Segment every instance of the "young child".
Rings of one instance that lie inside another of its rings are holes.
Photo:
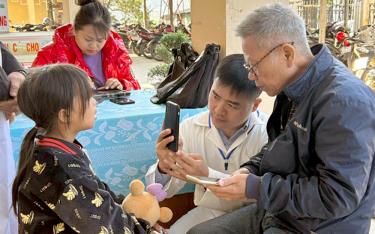
[[[96,105],[86,73],[73,65],[62,64],[47,66],[31,73],[19,90],[17,98],[20,110],[35,122],[35,126],[26,135],[22,145],[18,172],[13,185],[13,201],[14,211],[18,214],[20,233],[87,233],[91,234],[102,233],[145,233],[149,231],[149,225],[145,221],[137,220],[134,216],[124,213],[120,205],[123,198],[115,195],[94,173],[90,164],[90,160],[83,150],[79,142],[75,139],[77,134],[94,126],[96,111]],[[43,135],[36,140],[38,130],[44,131]]]

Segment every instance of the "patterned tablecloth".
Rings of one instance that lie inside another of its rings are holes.
[[[158,105],[152,104],[149,100],[155,91],[147,90],[149,91],[133,91],[129,98],[135,100],[135,104],[125,105],[118,105],[107,100],[97,105],[97,120],[94,128],[80,133],[78,139],[88,152],[92,161],[93,167],[98,176],[110,186],[114,192],[125,194],[129,192],[128,185],[131,180],[136,179],[142,179],[144,182],[144,176],[147,171],[149,166],[154,163],[156,159],[155,150],[155,143],[158,136],[164,119],[165,105]],[[11,133],[14,157],[18,164],[20,148],[23,138],[30,128],[34,126],[34,122],[29,119],[26,116],[22,115],[17,117],[16,121],[11,126]],[[205,108],[197,109],[181,109],[181,120],[208,109]],[[193,186],[188,184],[181,192],[193,191]]]

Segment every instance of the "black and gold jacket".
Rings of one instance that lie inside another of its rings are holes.
[[[91,168],[90,160],[82,150],[81,146],[78,142],[72,143],[57,139],[44,137],[38,142],[24,178],[19,188],[18,215],[21,233],[80,233],[95,234],[118,233],[146,233],[145,229],[148,228],[148,224],[141,220],[137,220],[134,216],[124,213],[120,205],[124,196],[117,196],[96,176]]]

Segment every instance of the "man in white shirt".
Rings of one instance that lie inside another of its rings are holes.
[[[186,183],[185,175],[206,176],[220,178],[226,177],[236,170],[252,156],[258,153],[268,139],[266,131],[266,122],[269,117],[257,110],[261,100],[259,96],[261,92],[256,86],[254,81],[248,80],[247,76],[248,72],[244,66],[245,62],[242,54],[234,54],[224,58],[218,66],[208,100],[208,111],[189,118],[180,124],[180,144],[178,153],[169,150],[166,145],[174,140],[168,129],[161,132],[156,146],[158,161],[150,167],[146,175],[147,184],[155,182],[163,184],[169,198],[176,194]],[[197,207],[188,212],[171,226],[169,233],[186,233],[192,226],[221,215],[245,205],[247,202],[227,201],[220,199],[200,185],[195,185],[194,202]]]

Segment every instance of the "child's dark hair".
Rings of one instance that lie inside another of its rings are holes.
[[[90,25],[94,25],[92,26],[100,32],[107,35],[111,27],[111,17],[109,12],[107,8],[101,4],[98,0],[76,0],[77,5],[81,6],[75,17],[74,26],[75,30],[81,30],[83,26]]]
[[[254,81],[248,79],[248,72],[244,65],[245,62],[243,54],[233,54],[225,57],[219,64],[215,72],[215,76],[222,85],[226,86],[231,87],[232,91],[233,91],[239,94],[245,94],[249,96],[249,98],[254,99],[260,95],[261,91],[256,85]]]
[[[69,64],[57,64],[42,67],[31,70],[26,79],[18,91],[17,100],[21,112],[34,121],[36,125],[27,133],[22,143],[17,174],[12,187],[12,200],[15,213],[17,213],[16,205],[18,200],[18,189],[24,177],[26,170],[34,151],[34,142],[38,129],[42,128],[48,133],[55,126],[59,111],[65,108],[69,126],[70,120],[70,114],[73,107],[73,103],[75,98],[79,100],[82,111],[82,117],[84,114],[87,106],[92,94],[92,90],[88,80],[87,74],[81,69]]]

